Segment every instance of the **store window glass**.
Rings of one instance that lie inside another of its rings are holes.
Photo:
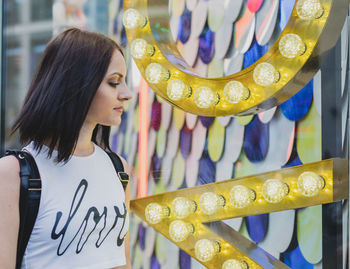
[[[5,61],[5,77],[3,90],[4,102],[3,114],[4,122],[1,123],[4,130],[4,143],[1,147],[3,152],[5,148],[18,148],[21,146],[19,142],[17,134],[11,136],[11,128],[14,121],[19,113],[30,84],[34,71],[40,60],[41,55],[47,43],[52,36],[52,1],[32,0],[34,1],[22,0],[8,0],[4,2],[5,8],[3,14],[5,18],[3,28],[5,42],[3,49],[3,57],[2,61]]]

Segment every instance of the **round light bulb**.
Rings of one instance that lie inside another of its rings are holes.
[[[144,39],[140,39],[140,38],[132,41],[130,50],[133,57],[137,59],[140,59],[146,56],[151,56],[153,55],[155,50],[153,46],[149,44]]]
[[[297,185],[299,190],[303,195],[308,197],[312,197],[318,194],[324,188],[325,184],[325,182],[323,178],[317,174],[313,172],[303,172],[298,178],[298,180]]]
[[[184,197],[177,197],[172,201],[171,208],[172,212],[176,218],[183,219],[187,217],[192,213],[196,211],[197,207],[196,203],[192,200],[190,200]]]
[[[168,80],[170,76],[170,74],[169,70],[168,70],[161,65],[157,63],[151,63],[146,67],[145,74],[147,81],[153,84],[159,83],[159,82]]]
[[[204,86],[197,88],[194,94],[194,101],[196,105],[200,108],[208,108],[208,107],[216,105],[219,101],[219,97],[217,93],[212,90],[211,88]]]
[[[145,26],[147,21],[145,17],[142,15],[141,15],[139,11],[135,9],[128,9],[124,12],[123,17],[123,25],[128,29],[133,29],[139,27],[141,28]]]
[[[253,75],[253,79],[258,85],[263,86],[268,86],[279,81],[280,75],[278,71],[274,68],[274,66],[268,63],[264,62],[257,65],[254,70]]]
[[[224,88],[223,94],[226,100],[230,103],[238,103],[249,98],[250,94],[250,93],[249,89],[244,86],[241,82],[237,81],[231,81],[227,83]]]
[[[211,260],[220,250],[220,244],[217,242],[212,240],[206,239],[202,239],[197,241],[194,248],[195,250],[195,255],[197,259],[203,262],[206,262]]]
[[[181,242],[187,239],[189,235],[193,234],[194,230],[194,226],[190,223],[187,223],[183,221],[179,220],[175,220],[174,222],[173,220],[169,226],[169,234],[171,238],[174,242]]]
[[[192,92],[191,88],[182,81],[178,79],[174,79],[169,82],[167,88],[167,94],[170,99],[174,101],[177,101],[190,96]]]
[[[244,208],[248,206],[249,204],[255,200],[256,196],[255,192],[253,190],[241,185],[236,185],[231,189],[229,197],[230,202],[234,207],[239,208]]]
[[[264,182],[262,190],[263,197],[270,203],[277,203],[281,201],[289,192],[289,188],[287,184],[282,182],[282,181],[275,179],[269,179]]]
[[[167,206],[163,206],[157,203],[151,203],[147,205],[145,209],[145,217],[148,222],[152,224],[156,224],[162,221],[162,220],[170,215],[170,211],[168,207]]]
[[[219,209],[225,206],[225,200],[223,196],[215,194],[216,193],[210,192],[206,192],[201,195],[199,201],[199,206],[200,208],[205,214],[209,215],[213,214]]]
[[[284,57],[289,58],[294,58],[301,55],[305,52],[306,47],[304,43],[300,37],[298,35],[294,34],[286,34],[280,39],[279,44],[279,48],[280,52]]]
[[[323,15],[324,11],[324,10],[319,0],[299,0],[296,5],[296,8],[297,14],[301,19],[306,20],[311,20],[319,18]]]
[[[222,266],[222,269],[247,269],[249,268],[248,264],[244,261],[235,259],[229,259],[224,262]]]

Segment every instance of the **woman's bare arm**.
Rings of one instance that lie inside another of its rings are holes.
[[[0,159],[0,210],[1,214],[0,221],[0,268],[14,269],[16,264],[17,241],[18,237],[19,221],[19,187],[20,189],[19,165],[18,160],[13,156],[8,156]]]

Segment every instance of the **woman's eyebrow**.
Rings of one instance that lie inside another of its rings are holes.
[[[118,72],[115,72],[111,74],[106,77],[119,76],[121,78],[125,77],[123,76],[124,75]]]

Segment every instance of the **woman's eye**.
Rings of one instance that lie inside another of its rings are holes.
[[[117,87],[120,83],[119,82],[115,83],[113,82],[109,82],[109,85],[113,87]]]

